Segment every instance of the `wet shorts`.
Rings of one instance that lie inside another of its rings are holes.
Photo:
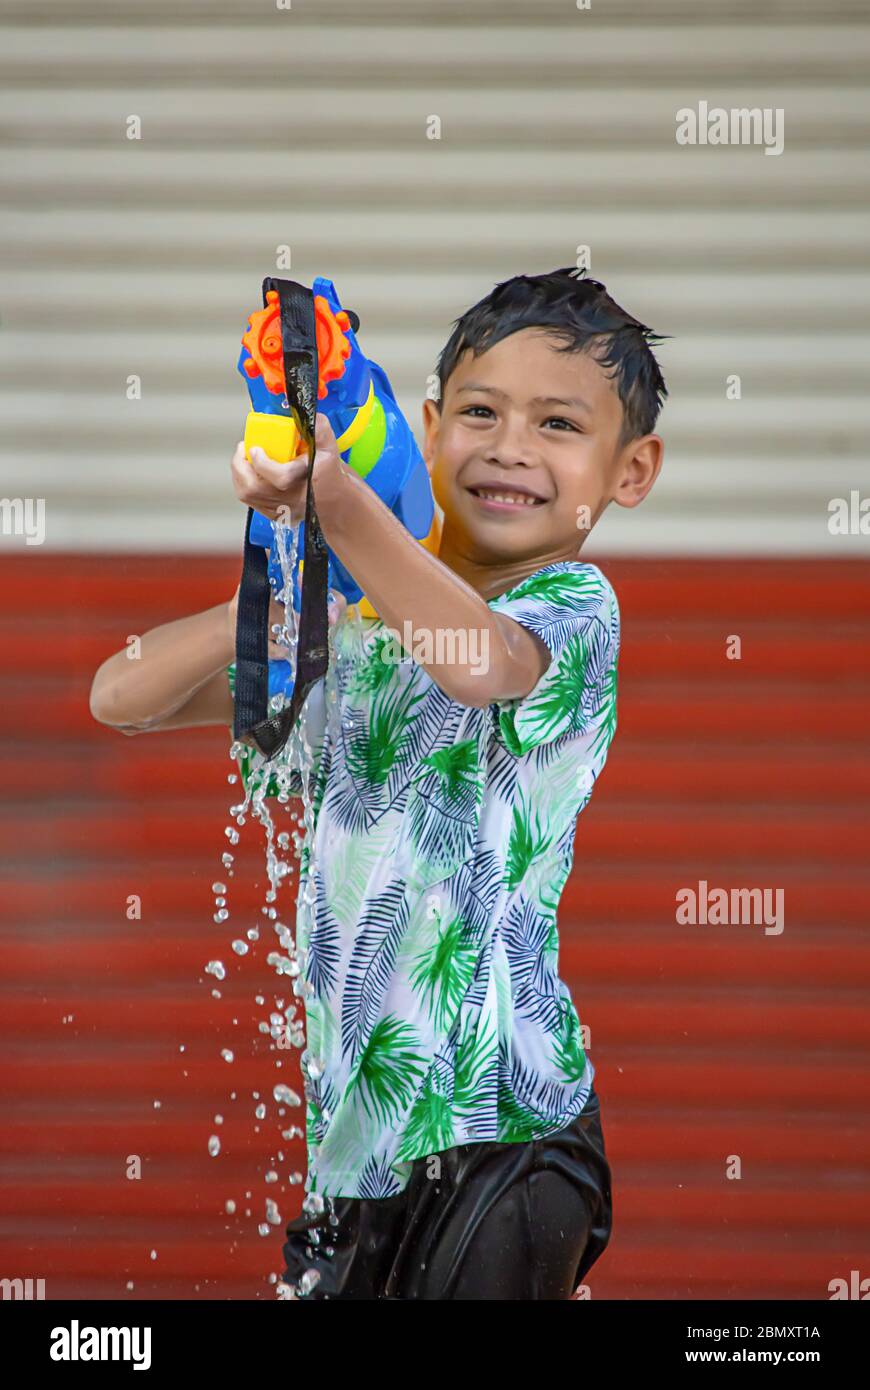
[[[283,1283],[296,1286],[308,1271],[300,1292],[308,1299],[567,1300],[606,1247],[612,1230],[611,1177],[601,1128],[599,1101],[593,1087],[585,1108],[566,1129],[542,1139],[518,1143],[483,1142],[463,1145],[414,1161],[407,1188],[393,1197],[377,1199],[333,1198],[338,1225],[330,1224],[328,1209],[315,1217],[305,1213],[288,1225]]]

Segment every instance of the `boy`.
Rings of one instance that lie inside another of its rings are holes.
[[[573,858],[574,831],[615,732],[619,615],[614,591],[599,569],[577,559],[584,539],[610,502],[636,507],[650,491],[661,468],[663,444],[653,430],[667,388],[649,344],[655,335],[615,304],[599,283],[561,271],[505,281],[458,320],[439,360],[440,401],[424,401],[425,457],[444,523],[438,557],[426,551],[339,457],[328,421],[318,416],[313,479],[321,529],[378,613],[378,619],[339,622],[334,633],[341,721],[329,723],[319,682],[302,711],[313,743],[313,828],[301,860],[296,938],[306,979],[309,1192],[332,1199],[337,1228],[326,1211],[307,1212],[287,1227],[285,1282],[316,1298],[567,1299],[611,1236],[611,1195],[593,1069],[582,1048],[578,1016],[558,972],[557,904]],[[165,677],[100,696],[96,680],[91,708],[109,723],[152,728],[233,720],[225,673],[233,622],[231,607],[185,620],[189,627],[161,646],[158,628],[153,658]],[[307,458],[280,465],[238,446],[231,467],[242,503],[296,524],[304,516]],[[197,652],[180,677],[169,678],[171,656],[190,637]],[[392,653],[411,631],[416,657],[401,662]]]

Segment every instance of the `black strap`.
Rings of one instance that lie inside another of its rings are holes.
[[[267,551],[249,541],[253,509],[248,509],[236,631],[236,664],[233,737],[249,736],[263,755],[271,758],[283,749],[312,685],[326,673],[328,662],[328,629],[327,608],[328,550],[317,517],[312,479],[315,453],[315,424],[317,411],[318,365],[313,291],[295,282],[269,278],[263,281],[263,306],[271,289],[278,292],[287,400],[300,435],[308,447],[308,482],[305,521],[305,543],[295,682],[291,702],[278,714],[268,717],[268,658],[270,589]]]

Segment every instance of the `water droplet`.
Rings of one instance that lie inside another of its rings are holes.
[[[280,1104],[285,1104],[291,1106],[297,1106],[301,1105],[301,1098],[285,1084],[278,1084],[273,1089],[273,1099]]]
[[[247,943],[241,939],[237,939],[232,942],[232,948],[236,954],[242,956],[248,953],[249,948]]]
[[[223,1124],[223,1116],[219,1114],[215,1114],[214,1119],[214,1124]]]
[[[299,1292],[304,1296],[310,1293],[320,1281],[321,1275],[315,1268],[304,1272],[299,1282]]]
[[[265,1118],[267,1113],[265,1104],[261,1103],[255,1108],[255,1115],[257,1119],[261,1120]]]
[[[157,1256],[157,1254],[156,1250],[152,1249],[150,1253],[150,1257],[152,1260],[156,1260]]]
[[[205,973],[211,974],[216,978],[220,980],[224,979],[226,975],[226,971],[223,963],[219,960],[214,960],[209,962],[205,968]]]
[[[225,884],[216,881],[212,885],[212,892],[215,894],[224,894],[227,890]]]
[[[209,1138],[208,1145],[208,1150],[211,1156],[217,1156],[220,1152],[221,1146],[219,1136],[214,1135]]]
[[[225,1048],[221,1050],[221,1055],[223,1059],[229,1063],[233,1062],[234,1058],[234,1053],[230,1050]]]
[[[278,1173],[274,1170],[269,1170],[265,1175],[265,1181],[269,1183],[278,1182]]]
[[[236,1205],[235,1201],[231,1199],[227,1199],[225,1203],[225,1209],[226,1213],[231,1215],[235,1213],[236,1209]]]
[[[258,1231],[259,1235],[264,1237],[269,1235],[271,1233],[271,1229],[269,1225],[265,1223],[260,1223],[258,1226]]]
[[[302,1205],[304,1210],[310,1214],[315,1215],[321,1214],[324,1210],[324,1200],[321,1194],[313,1192],[309,1192],[305,1198]]]

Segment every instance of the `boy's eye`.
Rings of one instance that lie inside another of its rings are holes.
[[[563,417],[549,417],[544,423],[546,424],[555,423],[559,425],[567,427],[568,430],[576,432],[580,432],[578,428],[573,422],[568,420]]]
[[[479,403],[465,408],[459,413],[476,418],[494,417],[494,412],[491,407]],[[564,431],[581,432],[578,426],[564,417],[548,417],[543,423],[547,425],[554,424]]]

